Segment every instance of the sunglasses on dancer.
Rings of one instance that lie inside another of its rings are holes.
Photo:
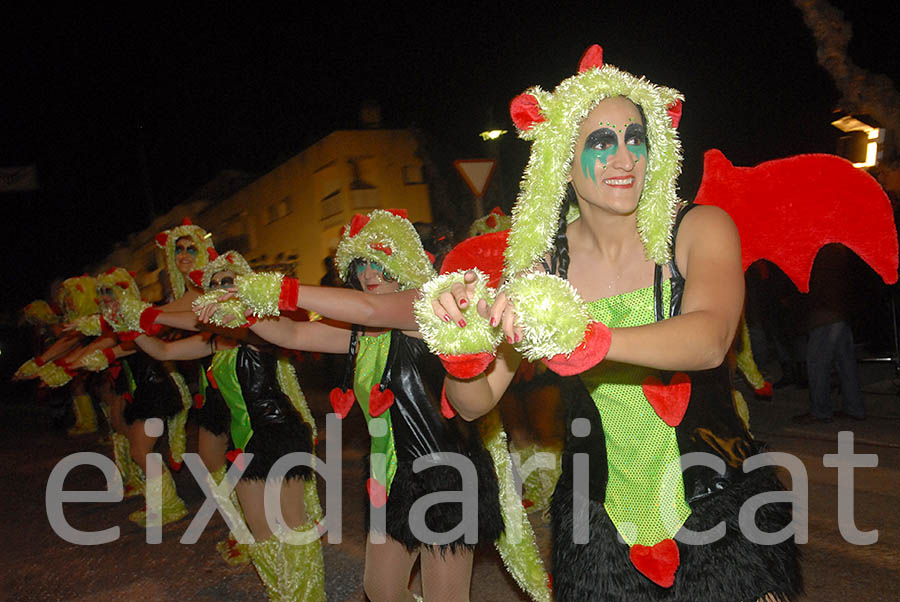
[[[211,279],[209,285],[209,290],[222,289],[226,289],[234,287],[235,278],[229,276],[225,276],[219,280]]]
[[[179,244],[175,246],[175,254],[177,255],[185,253],[195,258],[198,254],[198,249],[193,245],[184,246]]]
[[[386,282],[391,282],[395,279],[387,273],[382,265],[374,261],[367,263],[364,261],[359,263],[356,267],[357,276],[360,278],[368,267],[374,271],[379,272],[382,278]]]

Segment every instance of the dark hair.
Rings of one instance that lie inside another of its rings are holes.
[[[364,258],[356,258],[352,260],[347,269],[344,286],[350,288],[362,291],[363,289],[362,285],[359,279],[358,268],[359,265],[369,263]]]
[[[364,258],[355,258],[348,266],[347,270],[345,286],[351,288],[362,291],[363,290],[363,286],[359,279],[359,273],[358,266],[362,265],[366,265],[370,262]],[[397,279],[384,268],[383,275],[387,276],[386,281],[392,280],[396,281]],[[380,264],[383,269],[384,265]]]
[[[571,205],[577,206],[577,199],[573,185],[569,182],[566,188],[564,199],[560,212],[557,232],[554,239],[555,243],[554,249],[551,255],[551,260],[549,272],[566,280],[570,261],[567,237],[566,233],[567,227],[567,212]],[[642,123],[646,126],[646,118],[642,107],[632,101],[641,116]],[[648,156],[650,151],[649,140],[645,138]]]

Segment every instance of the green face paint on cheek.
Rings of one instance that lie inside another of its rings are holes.
[[[585,178],[590,177],[595,184],[597,181],[595,169],[597,158],[601,161],[604,170],[610,158],[617,152],[618,145],[616,144],[601,150],[595,148],[587,147],[582,151],[580,159],[582,171]]]
[[[647,157],[647,150],[646,141],[636,145],[629,145],[629,150],[633,157],[635,162],[637,162],[643,157],[646,163]]]

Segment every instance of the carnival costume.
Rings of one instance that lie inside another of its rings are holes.
[[[570,406],[562,471],[552,500],[554,594],[557,600],[753,600],[767,595],[784,600],[802,590],[796,546],[791,538],[769,547],[750,542],[738,527],[739,509],[757,493],[783,490],[771,465],[743,474],[743,461],[759,450],[734,408],[728,365],[705,371],[666,373],[637,366],[602,361],[610,342],[609,327],[637,326],[679,315],[683,281],[674,260],[674,238],[681,215],[675,184],[680,171],[681,147],[676,130],[681,113],[681,94],[603,64],[601,48],[593,46],[583,56],[578,74],[562,82],[552,94],[535,87],[511,101],[511,114],[522,138],[534,140],[504,253],[504,290],[515,306],[524,339],[516,346],[527,359],[540,359],[560,375],[581,375],[567,380],[562,393]],[[643,113],[649,148],[644,186],[636,212],[638,232],[648,258],[656,264],[654,286],[587,303],[558,274],[557,237],[578,214],[567,187],[581,121],[601,101],[618,95],[631,100]],[[493,358],[493,349],[474,340],[474,334],[454,347],[450,333],[430,311],[430,301],[454,280],[447,280],[421,301],[416,313],[427,326],[432,351],[447,354],[455,365],[464,364],[466,357],[479,359],[466,367],[470,377]],[[763,531],[774,532],[790,525],[790,507],[784,503],[763,505],[753,518]],[[707,545],[678,545],[673,538],[683,526],[694,531],[709,529],[723,521],[728,525],[724,537]],[[716,459],[717,469],[693,465],[682,472],[681,454],[703,450]],[[590,478],[587,492],[574,489],[575,454],[588,455],[590,471],[582,469],[579,479]],[[575,521],[573,508],[588,512],[589,520]],[[493,298],[491,289],[481,289],[477,297]],[[667,265],[672,278],[662,280],[662,265]],[[498,234],[494,236],[494,246],[504,245]]]
[[[188,288],[188,283],[176,265],[176,244],[179,239],[187,238],[197,250],[194,260],[194,270],[200,270],[216,257],[211,235],[199,226],[193,225],[190,219],[185,217],[180,225],[157,234],[155,240],[157,247],[162,250],[165,260],[165,274],[172,297],[177,300],[183,297]],[[169,435],[170,453],[169,464],[175,470],[180,470],[182,463],[182,456],[186,449],[185,427],[191,403],[191,398],[186,386],[182,387],[184,379],[173,363],[165,363],[166,370],[178,385],[182,406],[180,411],[167,420],[167,426]]]
[[[174,370],[164,370],[164,365],[143,353],[137,353],[122,360],[117,389],[125,398],[124,419],[128,425],[153,418],[169,420],[183,410],[183,398],[189,394],[183,380]],[[141,300],[138,288],[130,273],[122,268],[111,268],[97,277],[97,291],[102,296],[114,295],[115,305],[103,304],[100,329],[114,331],[122,341],[132,340],[141,334],[158,334],[160,327],[152,323],[153,312],[159,312],[152,305]],[[147,508],[132,513],[128,518],[142,526],[149,523],[163,525],[179,520],[187,514],[187,508],[177,493],[174,481],[167,467],[163,464],[161,476],[156,480],[148,482],[140,467],[135,464],[120,468],[127,480],[135,471],[139,490],[147,497],[147,488],[160,487],[162,499],[161,514],[150,513]],[[114,452],[125,446],[120,438],[114,442]],[[170,432],[170,447],[173,439]]]
[[[268,480],[274,464],[284,455],[296,452],[314,454],[315,423],[288,358],[280,355],[271,345],[259,348],[241,342],[236,348],[216,351],[205,377],[205,413],[202,421],[210,431],[216,433],[223,417],[230,415],[227,427],[234,449],[227,454],[229,460],[244,467],[241,480]],[[248,552],[271,600],[324,601],[324,568],[319,538],[300,544],[291,542],[288,533],[276,533],[264,541],[249,543]],[[302,479],[304,483],[304,500],[308,521],[298,531],[317,528],[316,523],[323,517],[311,466],[292,466],[284,475],[284,479]],[[234,251],[228,251],[204,267],[200,284],[207,291],[214,274],[227,270],[238,276],[251,274],[251,269],[242,256]],[[210,291],[196,300],[195,304],[201,305],[221,295],[223,291]],[[210,407],[218,394],[228,406],[224,411]],[[241,549],[232,546],[230,561],[234,563]],[[231,516],[238,525],[244,525],[242,515]],[[218,485],[222,475],[212,475]],[[227,550],[218,546],[224,557]]]
[[[414,473],[412,461],[432,454],[461,453],[474,464],[478,485],[478,542],[494,541],[509,572],[534,600],[550,600],[547,577],[534,541],[534,535],[513,482],[512,466],[503,429],[496,413],[475,424],[462,421],[442,397],[443,370],[421,340],[407,336],[398,329],[370,336],[356,326],[351,333],[350,354],[342,387],[333,390],[329,398],[336,413],[343,418],[358,401],[372,434],[367,483],[370,528],[377,528],[372,519],[373,509],[384,512],[384,528],[389,536],[413,552],[422,546],[453,550],[474,548],[464,535],[449,543],[422,541],[412,532],[408,516],[413,503],[429,493],[462,490],[461,474],[454,468],[439,465]],[[343,230],[335,259],[339,273],[346,282],[353,260],[378,263],[405,290],[419,287],[434,276],[434,268],[404,210],[376,210],[367,215],[356,215]],[[239,300],[258,318],[298,308],[298,281],[275,274],[257,274],[248,279],[236,278]],[[425,515],[425,525],[431,532],[441,534],[459,526],[462,516],[459,502],[430,505]]]
[[[63,356],[48,362],[42,361],[40,356],[36,356],[21,366],[16,373],[17,378],[38,377],[43,385],[52,388],[59,388],[70,384],[73,378],[79,379],[72,393],[72,405],[75,417],[75,423],[67,432],[71,435],[93,434],[97,429],[97,418],[91,397],[84,389],[84,376],[70,370]],[[62,282],[57,294],[57,302],[62,312],[62,319],[68,324],[96,314],[99,310],[95,298],[95,280],[87,274],[66,279]],[[33,303],[26,307],[26,319],[33,322],[52,320],[55,313],[47,304]]]

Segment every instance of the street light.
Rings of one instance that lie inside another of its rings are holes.
[[[878,145],[884,143],[885,135],[885,129],[881,127],[870,117],[866,115],[845,115],[831,122],[833,126],[847,134],[841,137],[838,144],[838,154],[852,161],[855,168],[863,168],[875,166],[883,155],[883,151]]]
[[[479,134],[481,138],[485,141],[491,140],[495,140],[508,133],[508,130],[494,129],[492,130],[484,131]]]

